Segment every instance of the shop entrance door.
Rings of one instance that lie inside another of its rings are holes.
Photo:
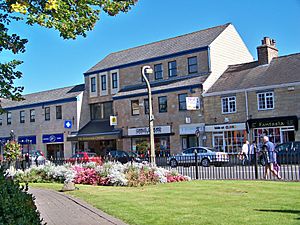
[[[221,151],[223,151],[225,149],[224,146],[225,145],[224,140],[224,134],[222,133],[214,133],[213,136],[213,147],[218,150]]]
[[[64,156],[64,145],[62,144],[47,144],[47,159],[54,158],[63,158]]]
[[[295,136],[294,129],[292,128],[282,128],[281,131],[281,139],[282,137],[281,143],[289,142],[294,141],[295,141]]]

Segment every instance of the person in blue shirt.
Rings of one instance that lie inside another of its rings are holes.
[[[274,165],[277,164],[276,154],[275,149],[275,145],[270,141],[268,136],[264,136],[263,138],[264,142],[264,146],[263,147],[265,148],[266,158],[265,174],[264,178],[267,179],[269,171],[271,171],[274,175],[275,176],[279,179],[281,179],[281,177],[279,173],[279,171],[277,171],[274,169]]]

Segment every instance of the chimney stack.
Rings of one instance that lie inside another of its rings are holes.
[[[264,37],[262,41],[262,45],[257,47],[258,61],[259,64],[261,65],[265,64],[269,64],[274,57],[278,57],[278,49],[277,49],[275,44],[276,44],[275,40],[271,39],[268,37]]]

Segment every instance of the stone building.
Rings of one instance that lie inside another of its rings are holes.
[[[265,134],[269,136],[271,141],[276,144],[289,141],[300,140],[300,134],[298,127],[300,116],[300,54],[294,54],[278,57],[278,51],[274,40],[266,37],[262,40],[262,45],[257,48],[258,60],[253,62],[233,65],[231,65],[204,95],[205,134],[207,139],[207,145],[230,152],[239,152],[245,139],[261,143],[261,137]]]
[[[2,153],[3,144],[10,139],[10,133],[13,129],[17,141],[21,144],[24,153],[31,150],[41,150],[47,158],[54,157],[70,157],[73,151],[77,148],[76,145],[72,146],[72,143],[67,141],[67,136],[74,132],[76,132],[79,126],[84,86],[83,84],[79,85],[73,86],[24,95],[24,101],[12,101],[4,99],[1,99],[1,105],[6,112],[0,116],[0,148]]]
[[[253,58],[241,38],[232,24],[223,25],[148,44],[112,53],[107,56],[85,73],[86,104],[83,110],[82,125],[77,133],[68,137],[69,141],[77,142],[80,149],[88,149],[102,155],[109,149],[122,149],[128,151],[141,151],[148,142],[148,101],[146,85],[142,78],[141,68],[146,65],[150,65],[155,71],[149,78],[151,84],[154,115],[155,145],[157,151],[163,154],[176,153],[188,147],[205,144],[205,137],[204,132],[205,122],[203,113],[203,102],[201,94],[209,89],[229,65],[250,62]],[[194,97],[198,103],[196,110],[187,110],[186,97]],[[109,119],[113,114],[117,119],[117,125],[110,126]]]

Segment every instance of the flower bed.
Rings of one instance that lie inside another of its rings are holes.
[[[162,183],[186,181],[190,180],[189,177],[180,175],[175,171],[171,171],[157,167],[152,167],[150,164],[132,163],[123,164],[114,162],[108,162],[98,166],[96,163],[90,163],[74,165],[66,164],[62,166],[56,166],[52,164],[37,167],[33,167],[24,171],[18,170],[15,174],[11,174],[14,178],[20,182],[59,182],[64,183],[73,182],[77,184],[102,185],[127,186],[141,186]]]

